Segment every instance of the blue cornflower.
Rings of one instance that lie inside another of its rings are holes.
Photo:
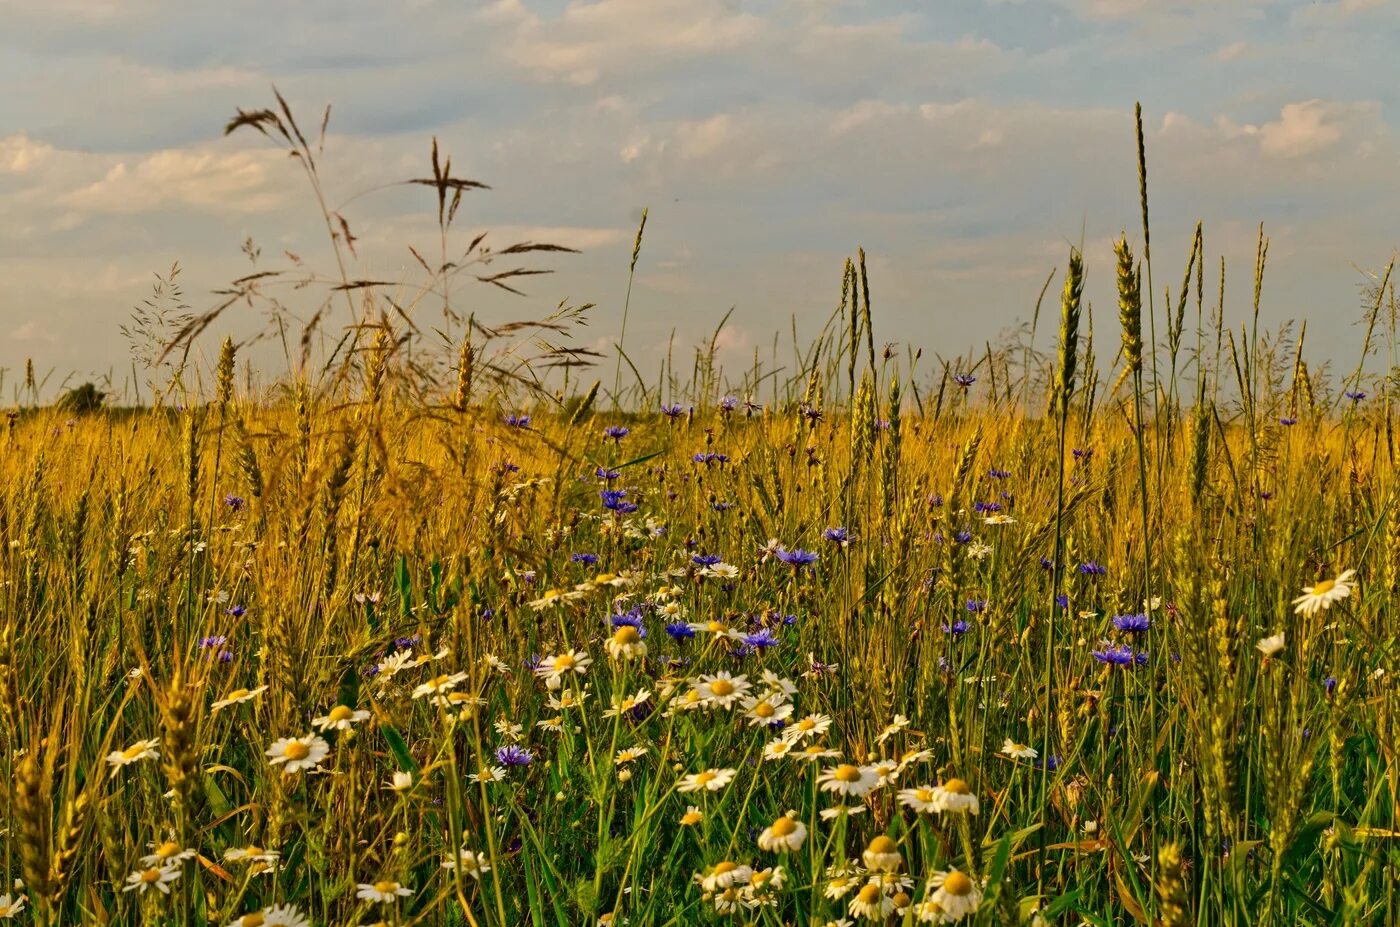
[[[528,766],[533,760],[533,754],[528,750],[512,744],[498,748],[495,752],[496,760],[505,767]]]
[[[228,640],[226,636],[218,635],[205,637],[199,640],[198,645],[201,649],[208,649],[216,647],[220,647],[227,643]]]
[[[931,508],[937,508],[943,506],[944,502],[944,497],[940,494],[936,493],[929,496],[927,501]]]
[[[669,418],[673,420],[686,413],[680,404],[668,405],[662,404],[661,408],[661,412]]]
[[[246,503],[244,498],[233,494],[225,495],[224,503],[232,511],[237,512],[243,509]]]
[[[804,403],[801,408],[801,414],[813,423],[820,421],[823,417],[822,411],[818,408]]]
[[[1135,651],[1131,646],[1121,645],[1116,647],[1110,646],[1102,650],[1091,651],[1091,656],[1099,662],[1113,666],[1124,666],[1145,665],[1147,661],[1147,651]]]
[[[235,617],[241,617],[246,614],[247,608],[241,604],[234,604],[225,610],[225,614]]]
[[[848,543],[849,539],[849,535],[848,530],[844,527],[829,527],[824,530],[823,535],[824,539],[834,543],[844,545]]]
[[[625,613],[618,613],[610,616],[610,623],[613,628],[624,626],[629,626],[638,630],[640,637],[645,638],[646,632],[642,618],[642,614],[640,608],[635,608]]]
[[[1112,619],[1112,624],[1118,631],[1128,633],[1144,633],[1150,628],[1150,620],[1147,614],[1118,615]]]
[[[968,599],[965,604],[966,610],[974,614],[978,614],[985,610],[987,603],[985,600]]]
[[[1049,570],[1053,569],[1054,564],[1052,560],[1044,555],[1039,558],[1039,563],[1042,569],[1049,571]]]
[[[751,634],[746,635],[743,639],[744,643],[748,646],[757,649],[763,649],[768,647],[775,646],[779,643],[778,639],[771,630],[765,628]]]
[[[698,554],[692,556],[691,561],[696,565],[703,567],[711,566],[724,560],[721,556],[710,554]]]
[[[1069,605],[1069,597],[1065,594],[1058,594],[1055,598],[1055,603],[1062,609],[1068,609]]]
[[[721,412],[727,414],[733,411],[737,408],[739,401],[737,397],[728,394],[719,401],[718,407]]]
[[[514,428],[525,429],[529,427],[531,422],[531,417],[527,414],[522,414],[512,413],[505,418],[505,424],[510,427]]]
[[[1090,458],[1093,452],[1092,449],[1082,448],[1076,448],[1071,451],[1075,459],[1086,460]]]
[[[994,467],[989,470],[989,477],[995,479],[1005,479],[1011,477],[1011,472],[1007,470],[1002,470]]]
[[[1333,695],[1338,685],[1337,677],[1329,676],[1325,679],[1323,684],[1326,696],[1330,699]]]
[[[542,655],[533,652],[530,656],[523,661],[523,666],[527,671],[532,673],[542,665]]]
[[[620,471],[599,467],[595,471],[595,476],[598,478],[608,482],[614,481],[620,477]]]
[[[1365,399],[1367,395],[1364,391],[1356,390],[1354,391],[1348,391],[1344,394],[1346,398],[1354,402],[1358,402]]]
[[[676,641],[691,639],[695,637],[695,631],[688,623],[682,622],[676,622],[665,625],[664,631]]]
[[[1292,426],[1297,424],[1298,418],[1291,416],[1281,417],[1279,420],[1280,425],[1287,426]]]
[[[719,512],[723,512],[733,508],[734,502],[716,501],[711,504],[711,508],[715,511]]]
[[[595,566],[599,561],[598,555],[592,553],[582,552],[571,553],[570,561],[574,563],[580,563],[590,567]]]
[[[966,633],[969,627],[968,623],[964,620],[958,619],[949,624],[943,624],[942,629],[944,633],[956,637]]]
[[[798,548],[793,550],[780,549],[775,552],[776,558],[798,570],[816,563],[820,559],[818,554]]]
[[[618,443],[631,432],[629,428],[622,426],[613,425],[605,428],[604,433],[605,438],[612,439]]]
[[[623,514],[629,514],[636,511],[638,506],[626,499],[627,489],[607,489],[599,492],[604,508]]]
[[[992,502],[984,502],[978,501],[974,503],[974,511],[979,514],[994,513],[1002,512],[1002,507],[1000,503]]]
[[[964,530],[957,530],[954,535],[954,542],[958,544],[965,544],[970,543],[973,537],[970,531]]]
[[[1079,565],[1077,569],[1080,574],[1092,576],[1099,576],[1106,575],[1107,571],[1105,567],[1095,561],[1087,561]]]
[[[953,378],[957,385],[965,389],[969,387],[976,382],[976,376],[969,374],[956,374]]]
[[[500,464],[500,468],[503,473],[516,473],[521,470],[521,466],[509,461],[505,461]]]

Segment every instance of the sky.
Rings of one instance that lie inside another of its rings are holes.
[[[1400,8],[1387,0],[502,0],[492,2],[196,0],[0,0],[0,365],[6,402],[28,357],[52,390],[66,380],[126,376],[133,362],[120,330],[155,278],[178,261],[187,302],[197,311],[214,305],[213,289],[251,270],[240,246],[250,236],[263,251],[257,270],[285,267],[284,251],[332,269],[316,204],[297,165],[255,133],[221,134],[236,109],[271,106],[274,83],[309,128],[333,105],[322,165],[327,198],[360,237],[353,275],[411,283],[423,276],[407,248],[438,254],[433,193],[392,182],[425,174],[433,136],[460,175],[491,185],[463,201],[458,248],[482,230],[499,246],[518,240],[549,241],[581,249],[543,262],[556,272],[524,282],[525,297],[460,287],[455,305],[490,322],[542,315],[561,302],[596,304],[577,343],[607,353],[619,333],[635,229],[644,206],[649,218],[631,299],[626,350],[650,370],[671,344],[683,358],[734,308],[718,342],[724,362],[737,369],[759,353],[789,363],[793,330],[813,336],[838,304],[843,260],[861,246],[867,253],[877,339],[949,358],[1028,321],[1044,279],[1082,242],[1098,331],[1116,339],[1111,241],[1122,231],[1142,249],[1132,105],[1144,105],[1156,291],[1178,287],[1196,220],[1202,221],[1210,271],[1227,259],[1226,321],[1245,319],[1259,222],[1271,240],[1260,324],[1308,319],[1308,356],[1355,363],[1362,287],[1400,244],[1396,115],[1400,110]],[[265,319],[249,309],[228,311],[208,337],[250,338]],[[289,310],[305,319],[316,310],[311,293],[284,293]],[[275,375],[286,363],[265,343],[247,351]]]

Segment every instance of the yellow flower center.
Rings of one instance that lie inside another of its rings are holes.
[[[311,749],[308,745],[300,741],[293,741],[284,747],[284,755],[289,759],[296,761],[304,760],[310,755]]]
[[[717,777],[713,771],[704,771],[696,776],[695,782],[700,785],[706,785]]]
[[[614,635],[614,641],[621,645],[629,645],[637,643],[641,639],[640,634],[635,627],[625,625],[618,628]]]
[[[881,894],[881,888],[878,884],[868,883],[861,888],[857,895],[858,900],[865,905],[872,905],[877,902]]]
[[[342,705],[337,705],[328,713],[329,720],[336,723],[351,720],[354,715],[354,711],[349,707]]]
[[[733,694],[735,690],[735,685],[728,680],[721,678],[712,681],[709,685],[710,690],[714,695],[722,697]]]
[[[902,909],[908,906],[912,900],[907,894],[901,891],[897,893],[892,897],[892,901],[897,909]]]
[[[885,835],[879,835],[872,839],[868,846],[868,850],[873,853],[882,854],[887,854],[892,852],[896,849],[896,845],[892,839]]]
[[[702,820],[702,816],[700,812],[696,811],[689,811],[684,814],[680,820],[681,826],[691,826],[698,823]]]
[[[254,912],[249,914],[243,915],[239,922],[242,927],[261,927],[265,922],[264,916],[259,912]]]
[[[541,597],[541,601],[549,601],[557,598],[562,594],[560,590],[556,589],[547,589]]]
[[[808,732],[816,728],[816,723],[811,719],[807,718],[803,718],[796,725],[797,729],[803,732]]]
[[[727,626],[721,622],[716,620],[711,620],[707,625],[708,630],[713,633],[722,633],[727,631]]]
[[[958,871],[952,871],[946,877],[941,888],[950,895],[959,896],[964,896],[970,893],[973,887],[971,880],[965,875]]]
[[[163,843],[155,849],[154,854],[159,857],[164,858],[168,858],[177,854],[180,850],[180,845],[172,841],[168,841]]]
[[[141,756],[147,749],[146,744],[136,744],[122,751],[123,758],[130,760],[134,760]]]
[[[850,764],[841,764],[835,770],[833,774],[833,778],[838,781],[848,783],[854,783],[859,781],[861,777],[861,772],[858,767]]]
[[[950,778],[943,786],[944,791],[952,794],[965,795],[970,794],[970,788],[966,782],[959,778]]]
[[[714,875],[718,876],[726,874],[736,869],[738,865],[730,861],[722,861],[717,863],[714,869]]]
[[[1334,580],[1327,579],[1319,582],[1313,586],[1312,594],[1316,596],[1325,594],[1334,588],[1336,584]]]
[[[373,886],[376,891],[382,894],[389,894],[396,893],[399,886],[397,882],[391,881],[376,881]]]
[[[162,872],[159,868],[151,868],[141,872],[140,878],[143,883],[150,884],[154,884],[160,880]]]
[[[225,701],[235,701],[243,699],[250,695],[249,690],[242,688],[234,689],[226,696]]]
[[[449,681],[449,676],[445,674],[436,677],[429,681],[428,686],[435,690],[447,685]]]
[[[773,822],[771,829],[775,836],[784,837],[791,835],[796,831],[797,824],[791,817],[783,816]]]
[[[554,658],[554,669],[558,672],[565,672],[575,667],[576,661],[572,654],[564,654]]]
[[[922,787],[915,790],[915,797],[921,802],[927,803],[933,801],[934,793],[932,789]]]
[[[761,718],[767,718],[773,716],[776,710],[772,705],[766,702],[762,702],[754,707],[754,714]]]
[[[594,582],[598,584],[605,584],[611,582],[617,578],[615,573],[600,573],[595,578]]]

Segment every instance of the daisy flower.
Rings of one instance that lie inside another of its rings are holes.
[[[680,825],[684,827],[695,826],[703,820],[703,814],[697,806],[692,805],[687,807],[686,813],[682,815],[679,821]]]
[[[677,791],[685,793],[700,791],[717,791],[727,786],[734,778],[737,773],[736,769],[708,769],[701,772],[684,776],[677,787]]]
[[[763,752],[763,756],[765,760],[777,760],[790,754],[795,747],[795,742],[784,737],[780,737],[768,742],[765,746]]]
[[[620,766],[633,762],[646,755],[648,748],[644,746],[629,747],[619,751],[615,757],[615,765]]]
[[[273,765],[283,765],[284,774],[288,775],[316,769],[329,753],[329,744],[319,736],[312,734],[297,738],[280,738],[265,752]]]
[[[902,765],[892,760],[882,759],[870,765],[877,776],[877,787],[882,787],[891,784],[897,780],[903,769]]]
[[[711,620],[707,622],[692,623],[687,626],[693,631],[699,633],[707,633],[716,638],[728,639],[737,641],[742,639],[743,633],[718,620]]]
[[[727,709],[733,706],[750,689],[750,684],[745,676],[733,676],[727,671],[722,670],[712,676],[702,676],[692,685],[706,703]]]
[[[413,894],[412,890],[393,880],[381,880],[374,883],[361,883],[357,884],[356,898],[373,903],[388,904],[394,903],[399,897],[407,897]]]
[[[893,872],[899,868],[902,863],[902,858],[893,839],[885,835],[878,835],[871,840],[861,856],[868,870]]]
[[[564,717],[561,715],[550,718],[542,719],[536,722],[536,726],[540,728],[551,732],[558,733],[563,732]]]
[[[158,757],[159,753],[158,749],[160,741],[156,739],[140,740],[121,751],[114,751],[105,758],[111,769],[111,775],[115,775],[121,768],[138,762],[142,760]]]
[[[863,918],[873,921],[884,921],[894,910],[893,900],[885,892],[881,881],[875,878],[863,885],[849,903],[848,911],[852,917]]]
[[[900,804],[920,814],[929,814],[939,809],[935,789],[929,785],[898,790],[897,797]]]
[[[475,879],[479,879],[484,872],[490,871],[490,865],[485,855],[461,848],[455,858],[445,859],[442,863],[442,868],[452,870],[460,869],[463,873]]]
[[[415,688],[412,693],[412,699],[442,696],[449,692],[468,677],[464,671],[451,674],[441,674]]]
[[[167,841],[159,845],[151,845],[152,853],[139,859],[142,867],[173,866],[188,860],[197,855],[196,850],[183,848],[176,841]]]
[[[864,805],[836,805],[819,811],[819,816],[824,821],[831,821],[843,817],[849,817],[865,813],[866,809]]]
[[[1281,631],[1280,633],[1264,638],[1257,642],[1256,647],[1265,657],[1271,657],[1284,649],[1285,643],[1285,634]]]
[[[793,712],[793,705],[785,704],[775,695],[771,694],[762,699],[747,698],[741,704],[745,710],[744,714],[750,725],[756,727],[773,724],[787,719]]]
[[[1030,746],[1018,743],[1006,737],[1000,752],[1005,755],[1013,759],[1022,760],[1035,760],[1038,756],[1038,751]]]
[[[824,769],[818,777],[817,782],[823,791],[836,793],[840,795],[860,797],[870,792],[878,783],[878,776],[872,767],[844,763]]]
[[[784,700],[790,699],[797,694],[797,687],[793,682],[769,669],[764,669],[760,676],[760,682],[768,694],[782,696]]]
[[[943,784],[934,788],[936,810],[941,813],[948,812],[977,814],[979,810],[979,801],[965,781],[959,778],[950,778]]]
[[[12,919],[22,912],[25,906],[26,900],[23,895],[13,896],[8,892],[0,896],[0,919]]]
[[[625,696],[620,699],[615,696],[612,700],[612,706],[603,712],[603,718],[612,718],[631,711],[649,700],[651,694],[649,690],[643,689],[638,691],[635,695]]]
[[[315,728],[324,732],[330,730],[347,731],[352,729],[355,724],[367,720],[370,716],[370,712],[366,710],[356,710],[342,704],[337,704],[326,715],[312,719],[312,723]]]
[[[793,754],[794,758],[808,762],[824,759],[838,758],[841,752],[816,743],[810,744]]]
[[[757,842],[760,849],[769,852],[781,852],[800,849],[807,836],[807,829],[804,824],[796,819],[796,812],[790,812],[778,818],[760,833]]]
[[[232,848],[225,851],[224,858],[225,862],[248,862],[268,864],[276,863],[280,855],[279,851],[266,849],[253,845],[240,848]]]
[[[748,884],[754,872],[751,867],[726,860],[719,862],[702,873],[697,873],[695,879],[706,892],[714,892],[724,890],[736,885]]]
[[[564,677],[571,673],[583,675],[592,661],[591,657],[584,651],[567,650],[557,655],[546,657],[534,671],[536,675],[544,679],[549,689],[560,689]]]
[[[981,901],[981,892],[969,877],[955,869],[947,872],[938,872],[930,879],[929,887],[935,890],[920,907],[919,919],[923,922],[944,924],[957,922],[977,911]]]
[[[255,698],[267,690],[268,686],[264,685],[253,689],[238,688],[230,691],[221,699],[214,702],[211,707],[211,711],[217,711],[230,706],[247,702]]]
[[[256,912],[244,915],[230,922],[229,927],[311,927],[311,921],[294,905],[275,904]]]
[[[1294,599],[1292,604],[1296,606],[1295,613],[1310,618],[1353,594],[1355,587],[1354,578],[1355,570],[1349,568],[1333,579],[1322,580],[1312,586],[1304,587],[1302,595]]]
[[[472,782],[480,784],[487,784],[505,780],[508,775],[508,770],[503,766],[485,766],[477,773],[472,774],[468,777]]]
[[[413,778],[412,774],[406,771],[395,771],[390,778],[384,785],[385,789],[400,793],[404,793],[411,789],[413,785]]]
[[[861,880],[863,874],[859,868],[853,864],[844,864],[826,869],[827,882],[823,892],[824,896],[831,900],[838,900],[850,892]]]
[[[640,629],[631,625],[619,625],[604,645],[608,652],[614,659],[620,660],[640,658],[646,656],[647,648]]]
[[[900,714],[896,714],[890,724],[886,726],[876,739],[877,744],[882,744],[888,739],[906,728],[910,724],[910,719]]]
[[[181,871],[178,867],[170,866],[154,866],[132,872],[128,875],[122,888],[123,892],[135,891],[142,895],[149,889],[154,888],[167,895],[171,892],[170,885],[181,876]]]
[[[785,735],[794,740],[808,739],[823,734],[830,728],[832,720],[829,716],[822,714],[809,714],[794,723]]]
[[[723,562],[719,562],[706,567],[698,572],[702,577],[724,580],[731,580],[736,578],[740,575],[740,571],[736,566]]]

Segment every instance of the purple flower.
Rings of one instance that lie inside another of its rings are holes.
[[[1332,676],[1328,676],[1323,683],[1326,696],[1331,699],[1338,685],[1338,680]]]
[[[1097,661],[1112,666],[1122,666],[1145,665],[1147,661],[1147,651],[1135,651],[1131,646],[1121,645],[1116,647],[1110,646],[1102,650],[1091,651],[1091,656]]]
[[[662,414],[673,420],[685,414],[685,411],[680,404],[668,405],[662,404],[661,409]]]
[[[530,751],[514,745],[509,745],[498,748],[495,752],[495,757],[500,764],[507,767],[527,766],[532,762],[534,757]]]
[[[1150,628],[1150,618],[1145,614],[1118,615],[1112,619],[1112,624],[1118,631],[1128,633],[1144,633]]]
[[[614,481],[620,477],[620,471],[600,467],[595,470],[595,476],[607,482]]]
[[[791,566],[796,570],[800,570],[815,563],[820,559],[818,554],[801,549],[788,550],[779,548],[775,554],[777,559]]]
[[[1297,424],[1298,418],[1291,416],[1279,418],[1280,425],[1287,426],[1292,426]]]
[[[944,633],[956,637],[960,636],[968,630],[968,623],[964,620],[959,619],[954,621],[951,625],[947,624],[942,624],[942,629]]]
[[[958,544],[968,544],[972,539],[972,534],[966,530],[957,530],[954,535],[954,542]]]
[[[1054,563],[1050,558],[1043,556],[1039,557],[1039,563],[1042,569],[1049,571],[1049,570],[1053,569]]]
[[[531,421],[530,415],[526,414],[522,414],[512,413],[505,418],[505,424],[511,428],[525,429],[529,428]]]
[[[983,600],[968,599],[965,604],[967,611],[976,614],[983,612],[986,608],[987,602]]]
[[[580,563],[590,567],[594,566],[599,562],[599,558],[596,554],[584,552],[571,553],[570,561],[574,563]]]
[[[629,626],[637,629],[642,638],[646,638],[646,631],[642,619],[642,614],[640,608],[635,608],[627,612],[615,614],[610,617],[610,623],[613,628],[624,626]]]
[[[696,566],[707,567],[722,562],[723,558],[721,556],[709,554],[698,554],[692,556],[691,560]]]
[[[974,503],[974,511],[979,514],[994,513],[1002,512],[1002,507],[1000,503],[992,502],[984,502],[978,501]]]
[[[953,378],[956,384],[964,389],[969,387],[976,382],[976,376],[969,374],[956,374]]]
[[[929,496],[927,501],[929,506],[932,508],[937,508],[943,506],[944,502],[944,497],[940,494],[936,493]]]
[[[217,635],[201,638],[197,645],[202,649],[208,649],[222,646],[228,642],[227,636]]]
[[[994,467],[989,470],[989,477],[995,479],[1005,479],[1011,477],[1011,472],[1007,470],[1002,470]]]
[[[604,508],[623,514],[629,514],[637,511],[638,505],[626,500],[627,490],[623,489],[606,489],[599,492]]]
[[[1062,609],[1068,609],[1069,605],[1069,597],[1065,594],[1060,594],[1055,597],[1055,604]]]
[[[691,639],[695,637],[695,630],[688,624],[684,622],[676,622],[665,625],[664,631],[676,641]]]
[[[1344,394],[1346,398],[1354,402],[1358,402],[1365,399],[1368,395],[1363,391],[1355,390],[1353,391],[1348,391]]]
[[[848,530],[844,527],[829,527],[824,530],[823,535],[824,539],[831,542],[844,545],[849,542],[849,535]]]
[[[247,608],[240,604],[235,604],[225,610],[225,614],[235,617],[241,617],[246,614]]]
[[[722,398],[719,402],[718,407],[721,412],[725,414],[731,413],[737,408],[739,401],[737,397],[730,395]]]
[[[1095,561],[1087,561],[1079,565],[1077,569],[1080,574],[1091,576],[1101,576],[1106,575],[1107,571],[1105,567]]]
[[[613,425],[605,428],[604,433],[605,438],[611,439],[618,443],[631,432],[629,428],[622,426]]]
[[[225,505],[232,511],[237,512],[242,510],[246,503],[244,498],[233,494],[225,495],[224,501]]]
[[[1092,449],[1086,449],[1076,448],[1071,451],[1075,459],[1086,460],[1090,458],[1093,452]]]
[[[747,646],[757,649],[762,649],[776,645],[779,643],[778,639],[771,630],[764,628],[754,633],[747,635],[742,639]]]

